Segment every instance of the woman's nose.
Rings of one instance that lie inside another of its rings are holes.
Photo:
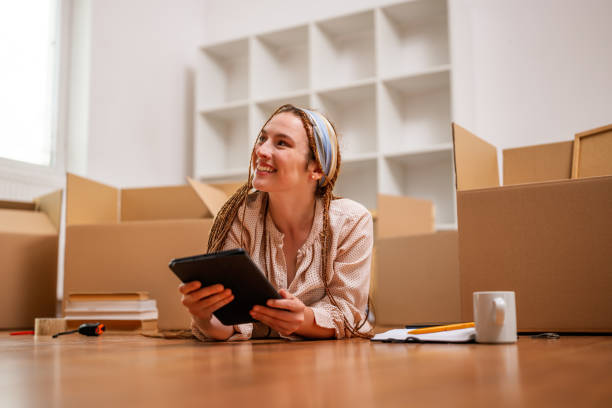
[[[257,157],[268,158],[270,157],[270,149],[268,141],[266,141],[258,146],[257,145],[256,151],[256,155]]]

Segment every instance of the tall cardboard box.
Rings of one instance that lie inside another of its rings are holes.
[[[434,226],[434,209],[431,201],[399,196],[378,195],[377,227],[375,249],[375,285],[373,294],[376,325],[384,325],[435,324],[460,321],[459,279],[457,250],[457,231],[444,231],[436,232]]]
[[[488,290],[511,290],[516,292],[518,331],[612,332],[612,176],[570,180],[571,162],[568,157],[571,151],[571,142],[522,148],[525,155],[512,157],[513,163],[504,163],[504,167],[517,169],[511,176],[504,169],[504,178],[516,184],[500,186],[498,178],[497,149],[454,123],[453,132],[456,174],[462,314],[464,321],[472,320],[472,292]],[[520,177],[526,166],[538,165],[539,182]]]
[[[180,302],[179,281],[168,268],[169,261],[174,258],[200,254],[206,251],[208,237],[213,218],[227,198],[227,194],[220,189],[190,180],[190,185],[169,187],[118,189],[71,174],[67,174],[66,244],[64,294],[75,292],[120,292],[147,291],[157,302],[159,314],[158,325],[159,329],[176,329],[189,327],[190,315]]]
[[[32,203],[0,201],[0,259],[2,264],[0,271],[2,283],[0,291],[0,329],[33,328],[35,317],[55,317],[57,300],[57,279],[58,235],[61,213],[62,190],[35,199]]]

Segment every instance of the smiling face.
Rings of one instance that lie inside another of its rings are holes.
[[[307,133],[300,117],[290,112],[282,112],[271,118],[261,131],[253,152],[254,177],[253,182],[253,187],[258,190],[271,193],[278,192],[301,191],[307,189],[314,192],[317,182],[321,175],[315,160],[308,160],[311,156]]]

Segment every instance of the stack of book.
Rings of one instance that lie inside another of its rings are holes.
[[[69,293],[65,303],[64,314],[68,329],[77,328],[81,323],[92,322],[104,323],[108,330],[145,332],[157,331],[158,310],[155,299],[150,299],[147,292],[117,292],[115,293]]]

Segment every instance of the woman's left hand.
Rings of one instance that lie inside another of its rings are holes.
[[[250,312],[251,316],[255,319],[265,324],[283,336],[288,336],[295,332],[300,328],[304,321],[304,314],[306,307],[303,302],[284,289],[280,289],[279,293],[284,299],[269,299],[266,306],[255,305]]]

